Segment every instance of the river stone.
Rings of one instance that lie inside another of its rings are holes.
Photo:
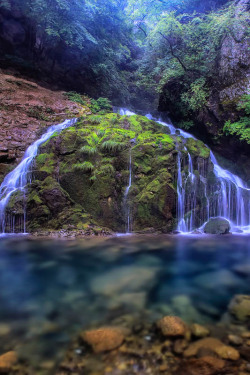
[[[207,328],[201,325],[197,324],[192,324],[190,328],[191,329],[191,333],[196,337],[202,338],[208,336],[210,332]]]
[[[185,323],[178,317],[174,316],[165,316],[157,322],[157,326],[161,331],[164,336],[185,336],[185,335],[187,331],[187,327]]]
[[[229,336],[228,334],[228,339],[231,344],[238,346],[238,345],[242,345],[243,343],[243,339],[239,336],[231,334]]]
[[[250,321],[250,295],[235,295],[231,301],[229,305],[228,309],[231,315],[239,321],[243,322]]]
[[[223,288],[233,288],[238,286],[242,286],[242,281],[230,271],[224,269],[212,272],[208,272],[194,278],[194,284],[202,288],[210,290],[216,290],[223,293]],[[219,290],[217,289],[220,288]]]
[[[215,338],[204,338],[193,343],[185,350],[184,355],[185,357],[189,357],[196,356],[198,352],[202,349],[205,349],[213,352],[218,355],[221,359],[237,360],[239,359],[239,352],[234,348],[230,346],[228,346],[224,344],[219,340]]]
[[[144,291],[146,289],[153,286],[155,282],[157,269],[153,268],[144,268],[136,266],[124,266],[104,273],[98,276],[92,280],[91,284],[91,288],[94,293],[98,294],[102,294],[108,296],[113,296],[116,294]]]
[[[223,218],[211,218],[206,224],[204,230],[205,233],[210,234],[225,234],[229,233],[230,229],[230,225],[229,221]]]
[[[8,371],[10,371],[13,365],[14,366],[17,362],[17,356],[15,352],[14,351],[10,351],[0,356],[0,373],[8,373]]]
[[[124,339],[124,334],[122,330],[118,328],[114,327],[105,327],[101,328],[87,331],[84,332],[80,335],[84,342],[91,346],[94,352],[97,353],[113,350],[117,348],[123,343]]]

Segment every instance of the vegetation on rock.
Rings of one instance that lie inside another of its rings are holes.
[[[178,135],[169,135],[167,127],[141,116],[135,115],[129,117],[113,113],[83,116],[75,125],[64,130],[59,134],[54,135],[40,147],[40,153],[36,158],[33,173],[33,181],[28,188],[27,203],[27,210],[28,228],[32,231],[53,229],[78,230],[100,227],[119,232],[125,231],[127,218],[127,208],[130,207],[130,211],[133,231],[157,230],[166,232],[170,232],[175,226],[176,210],[176,145],[186,155],[188,150],[194,159],[207,159],[209,155],[209,150],[202,142],[191,139],[183,139]],[[23,215],[23,207],[19,202],[24,199],[17,194],[12,197],[7,211],[17,216]],[[128,199],[124,199],[129,179],[129,162],[130,154],[132,167],[132,185],[129,192]]]

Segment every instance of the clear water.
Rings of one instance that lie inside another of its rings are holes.
[[[218,322],[222,319],[231,298],[236,294],[250,294],[250,241],[248,236],[163,236],[133,236],[65,241],[39,241],[21,237],[1,237],[0,246],[0,353],[10,350],[17,349],[23,358],[27,357],[34,367],[39,367],[42,362],[50,360],[55,364],[61,358],[71,339],[82,329],[92,326],[97,327],[104,324],[112,324],[118,318],[128,315],[154,322],[163,315],[176,314],[188,322],[208,323]],[[7,326],[8,332],[2,332]]]

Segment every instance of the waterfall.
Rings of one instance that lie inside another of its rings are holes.
[[[210,149],[210,158],[207,160],[195,157],[193,161],[192,155],[184,148],[184,151],[178,150],[177,159],[177,230],[185,233],[190,232],[200,227],[212,217],[220,216],[225,218],[230,222],[232,231],[250,233],[250,190],[241,178],[222,168],[218,163],[212,151]],[[185,139],[192,138],[197,140],[194,136],[180,129],[175,128],[171,123],[167,123],[155,118],[150,114],[146,114],[146,117],[155,121],[164,126],[168,127],[171,135],[179,135]],[[123,107],[118,113],[130,116],[136,114]],[[214,179],[209,182],[209,175],[210,169],[213,173]],[[199,173],[194,174],[194,169]]]
[[[77,120],[72,118],[71,120],[67,120],[60,124],[49,127],[47,131],[42,136],[42,137],[29,146],[25,153],[23,158],[19,165],[11,172],[6,176],[0,187],[0,233],[5,233],[7,224],[8,224],[10,232],[15,233],[15,220],[14,216],[9,218],[7,223],[7,218],[6,209],[11,198],[14,193],[20,192],[25,198],[25,189],[27,185],[31,182],[32,178],[32,167],[34,159],[37,155],[38,151],[40,145],[46,142],[53,134],[73,125]],[[19,223],[19,227],[24,233],[26,230],[25,224],[26,218],[26,211],[24,205],[23,210],[24,211],[23,218],[23,222]]]
[[[126,215],[126,229],[125,227],[126,233],[130,233],[132,229],[131,221],[131,217],[130,206],[128,202],[128,196],[132,183],[132,159],[131,150],[130,148],[129,161],[129,183],[127,187],[126,188],[124,196],[125,213]]]

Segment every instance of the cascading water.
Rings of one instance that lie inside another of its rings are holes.
[[[183,151],[178,150],[177,159],[177,213],[178,225],[177,229],[182,232],[190,232],[197,228],[201,227],[209,218],[221,216],[230,221],[232,230],[246,233],[250,233],[250,190],[243,181],[239,177],[220,167],[214,155],[210,149],[210,158],[206,160],[199,158],[192,159],[191,154],[187,152],[185,146]],[[180,129],[176,129],[172,124],[163,122],[152,117],[151,113],[145,116],[167,127],[168,127],[171,135],[179,135],[185,139],[192,138],[196,140],[192,135]],[[136,114],[124,108],[118,113],[129,116]],[[196,175],[193,170],[197,171]],[[199,197],[199,204],[197,201]]]
[[[54,134],[61,131],[66,128],[72,126],[78,119],[70,119],[72,120],[67,120],[60,124],[49,127],[45,134],[43,134],[41,138],[34,142],[26,151],[22,160],[18,166],[11,172],[6,176],[3,182],[0,187],[0,233],[5,233],[7,225],[9,232],[15,233],[15,225],[14,218],[10,216],[6,215],[6,209],[10,200],[12,195],[19,192],[25,197],[25,189],[28,183],[30,183],[32,178],[32,166],[34,159],[37,155],[38,151],[40,145],[44,143]],[[25,223],[26,215],[24,206],[23,212],[24,210],[23,220],[18,229],[23,232],[26,232]]]
[[[126,218],[126,232],[127,234],[131,232],[132,228],[131,221],[131,217],[130,206],[128,202],[128,196],[132,183],[132,159],[131,150],[130,148],[129,163],[129,183],[127,187],[126,188],[124,196],[124,202]]]

